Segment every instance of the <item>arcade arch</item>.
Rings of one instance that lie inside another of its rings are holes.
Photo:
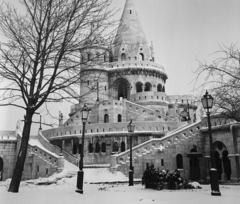
[[[129,81],[123,78],[120,78],[118,79],[114,82],[114,90],[116,90],[115,95],[118,100],[122,97],[123,98],[127,98],[125,99],[130,100],[130,87],[131,87],[129,82],[127,82]]]

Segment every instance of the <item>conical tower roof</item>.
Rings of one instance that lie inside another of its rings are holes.
[[[143,31],[142,26],[139,20],[137,12],[133,2],[133,0],[126,0],[125,6],[123,12],[117,32],[114,42],[114,46],[113,53],[115,58],[121,58],[121,56],[124,52],[126,55],[127,59],[139,59],[139,55],[142,53],[144,57],[144,60],[149,61],[151,57],[150,53],[150,49],[149,49],[147,40]]]

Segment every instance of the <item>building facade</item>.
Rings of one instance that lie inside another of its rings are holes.
[[[82,65],[80,70],[81,78],[80,88],[81,94],[85,96],[79,103],[71,106],[68,119],[64,122],[61,112],[59,116],[59,127],[40,131],[38,137],[30,144],[28,157],[24,168],[26,173],[24,179],[48,176],[63,167],[61,154],[69,161],[77,165],[80,157],[81,148],[84,148],[84,165],[103,164],[109,164],[111,171],[121,171],[128,176],[129,160],[129,151],[130,135],[126,128],[131,119],[135,125],[135,131],[131,135],[133,142],[133,161],[135,178],[141,178],[147,164],[153,163],[157,168],[172,170],[179,169],[184,177],[191,180],[205,180],[209,178],[209,144],[206,120],[202,115],[200,122],[199,119],[198,107],[191,96],[167,96],[167,74],[163,66],[155,62],[153,43],[149,46],[132,0],[126,0],[125,6],[113,44],[111,48],[104,46],[104,40],[96,29],[98,25],[91,25],[96,32],[90,40],[91,44],[81,49],[81,57]],[[240,144],[239,134],[240,126],[229,120],[212,120],[213,126],[213,137],[215,152],[219,173],[219,179],[224,180],[232,179],[239,180],[239,149]],[[22,138],[17,136],[10,141],[0,137],[0,171],[3,179],[11,177],[15,160],[16,160],[18,141]],[[86,127],[84,144],[82,144],[82,132],[81,109],[85,103],[90,110]]]

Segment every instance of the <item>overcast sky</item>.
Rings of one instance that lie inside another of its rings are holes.
[[[180,95],[190,94],[194,94],[193,89],[193,84],[189,83],[197,76],[193,72],[198,66],[196,59],[209,62],[217,56],[211,54],[219,49],[219,45],[224,45],[228,46],[232,43],[238,43],[240,38],[240,0],[134,0],[135,6],[149,44],[153,41],[155,52],[155,61],[165,67],[168,78],[166,85],[166,93],[169,95],[182,94]],[[16,121],[23,116],[23,111],[19,111],[14,108],[0,108],[1,117],[0,118],[0,130],[7,129],[15,129]],[[119,10],[117,17],[120,18],[126,0],[113,0],[113,7]],[[62,105],[58,105],[66,118],[69,112],[70,105]],[[7,0],[16,5],[17,0]],[[53,114],[59,114],[57,109]]]

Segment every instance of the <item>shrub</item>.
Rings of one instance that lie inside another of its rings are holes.
[[[167,188],[168,189],[192,189],[195,187],[190,184],[189,184],[187,180],[182,180],[184,179],[180,176],[180,172],[177,170],[171,173],[167,170],[159,170],[159,168],[155,169],[153,164],[151,164],[151,166],[147,168],[144,172],[142,179],[142,184],[145,185],[145,188],[149,188],[153,189],[160,190]]]

